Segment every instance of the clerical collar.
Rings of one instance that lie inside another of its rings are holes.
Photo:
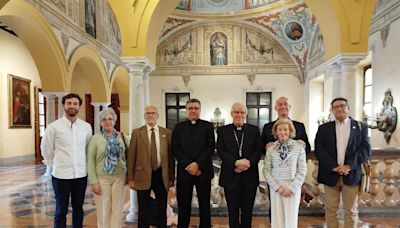
[[[239,131],[243,130],[244,126],[244,123],[242,126],[238,126],[238,127],[234,125],[235,129],[235,130]]]
[[[191,124],[194,125],[197,123],[197,120],[190,120]]]

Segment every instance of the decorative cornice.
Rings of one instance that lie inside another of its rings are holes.
[[[170,67],[172,66],[163,67],[161,66],[156,68],[156,70],[151,73],[151,75],[158,76],[165,76],[188,75],[186,74],[193,75],[239,75],[262,74],[291,74],[300,79],[299,73],[297,67],[292,64],[277,64],[275,65],[267,65],[269,66],[261,65],[248,65],[226,66],[221,67],[217,66],[178,66]]]
[[[81,27],[77,24],[67,19],[64,15],[60,14],[61,10],[55,10],[48,4],[44,1],[34,0],[34,4],[32,4],[46,19],[53,28],[58,30],[62,33],[68,34],[70,39],[74,39],[82,44],[89,44],[99,51],[99,52],[103,58],[107,59],[117,65],[121,64],[118,54],[113,52],[113,50],[105,44],[94,38],[85,32],[84,27]],[[63,42],[61,37],[58,37],[61,39],[61,43]],[[67,53],[65,53],[66,57],[67,59]]]
[[[282,0],[275,3],[269,4],[265,6],[259,7],[252,9],[235,12],[219,13],[221,12],[215,13],[207,13],[191,11],[177,10],[176,10],[171,14],[174,16],[178,16],[187,18],[198,19],[221,20],[232,19],[236,19],[242,17],[251,17],[255,15],[260,15],[266,12],[267,11],[278,11],[287,7],[287,5],[292,4],[298,4],[298,0]]]
[[[383,5],[375,12],[375,14],[372,19],[371,27],[370,31],[370,35],[381,30],[384,27],[399,19],[400,17],[400,1],[396,0],[389,0],[387,1],[381,1]]]

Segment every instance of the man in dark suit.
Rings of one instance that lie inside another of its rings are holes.
[[[300,140],[303,142],[301,143],[305,145],[306,154],[310,153],[311,147],[306,132],[305,127],[303,123],[297,121],[291,120],[292,121],[296,131],[296,135],[294,139],[296,140]],[[291,108],[291,106],[288,101],[288,97],[281,97],[276,100],[275,109],[275,110],[278,114],[278,119],[285,119],[289,118],[289,112]],[[268,148],[269,143],[273,143],[277,140],[272,133],[272,128],[276,121],[276,120],[264,125],[261,137],[262,137],[263,142]]]
[[[152,189],[155,194],[156,208],[155,218],[157,227],[166,228],[167,224],[166,213],[168,193],[169,187],[173,186],[174,178],[175,165],[170,145],[171,141],[171,130],[158,126],[157,121],[159,116],[156,106],[147,106],[145,110],[144,116],[146,124],[143,126],[132,131],[128,154],[128,172],[129,188],[137,190],[139,211],[138,218],[138,228],[148,228],[150,220],[152,220],[151,215],[155,215],[153,211],[149,211],[150,207],[150,195]]]
[[[259,184],[258,163],[265,150],[261,140],[258,127],[250,124],[245,124],[247,112],[246,106],[240,103],[234,103],[230,112],[234,123],[218,128],[217,151],[222,161],[220,177],[219,183],[224,189],[229,215],[229,227],[234,228],[250,228],[252,221],[252,212],[257,188]]]
[[[178,204],[178,228],[188,228],[190,221],[193,186],[196,187],[197,196],[199,204],[200,224],[200,228],[211,228],[210,207],[211,180],[214,175],[213,167],[211,158],[215,149],[215,141],[213,125],[209,122],[199,119],[201,108],[200,100],[194,99],[189,99],[186,104],[186,109],[188,120],[179,123],[175,126],[172,137],[172,148],[173,154],[178,163],[177,166],[177,176],[176,193]]]
[[[366,125],[352,119],[348,116],[349,108],[346,98],[338,97],[331,102],[331,110],[335,117],[335,121],[329,122],[319,126],[315,141],[315,154],[319,163],[318,176],[318,182],[324,184],[325,192],[325,216],[328,227],[338,228],[338,223],[337,212],[340,199],[340,193],[342,197],[344,212],[344,227],[357,227],[358,217],[357,201],[358,201],[359,186],[361,177],[361,165],[369,159],[370,155],[370,146],[368,138],[368,130]]]
[[[310,152],[311,148],[306,132],[305,127],[303,123],[297,121],[291,120],[294,126],[296,131],[296,136],[292,139],[297,140],[305,146],[305,151],[307,155]],[[278,119],[288,119],[289,117],[289,112],[291,108],[291,106],[288,101],[288,97],[281,97],[276,100],[275,106],[275,110],[278,114]],[[276,120],[264,125],[261,137],[264,145],[267,148],[273,144],[277,139],[275,138],[273,134],[272,129],[276,121]],[[271,222],[271,208],[269,208],[269,216]],[[269,197],[270,199],[270,195],[268,195]]]

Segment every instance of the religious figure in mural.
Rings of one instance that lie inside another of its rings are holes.
[[[227,49],[226,51],[227,45],[227,37],[220,32],[217,32],[211,36],[210,43],[211,43],[210,47],[211,65],[227,65]]]
[[[93,0],[86,0],[85,3],[85,24],[86,32],[92,36],[92,37],[96,38],[96,18],[95,1]]]
[[[288,38],[290,38],[292,40],[298,40],[302,38],[303,34],[303,29],[301,25],[299,23],[295,22],[291,22],[287,24],[285,28],[285,32]]]
[[[181,10],[185,10],[190,11],[191,9],[191,0],[181,0],[178,4],[176,8],[177,9]]]

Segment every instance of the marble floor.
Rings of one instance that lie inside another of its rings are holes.
[[[45,172],[45,166],[41,165],[27,164],[0,166],[0,228],[7,227],[16,227],[20,228],[25,227],[29,228],[38,227],[52,227],[52,221],[55,208],[55,201],[51,183],[42,177]],[[400,228],[400,215],[392,218],[376,217],[361,217],[363,222],[359,227],[377,227],[375,228],[393,227]],[[86,196],[84,206],[85,216],[84,223],[85,227],[96,227],[96,217],[94,199],[89,187],[86,192]],[[324,227],[324,217],[310,217],[300,216],[299,221],[299,227]],[[253,227],[258,228],[270,227],[267,217],[254,217]],[[228,221],[226,217],[212,217],[213,227],[220,228],[228,227],[227,223]],[[197,227],[198,223],[198,217],[193,217],[191,223],[191,227]],[[122,227],[136,227],[136,224],[126,224]],[[70,224],[71,219],[69,213],[68,218],[68,223]],[[126,217],[126,211],[123,216]]]

